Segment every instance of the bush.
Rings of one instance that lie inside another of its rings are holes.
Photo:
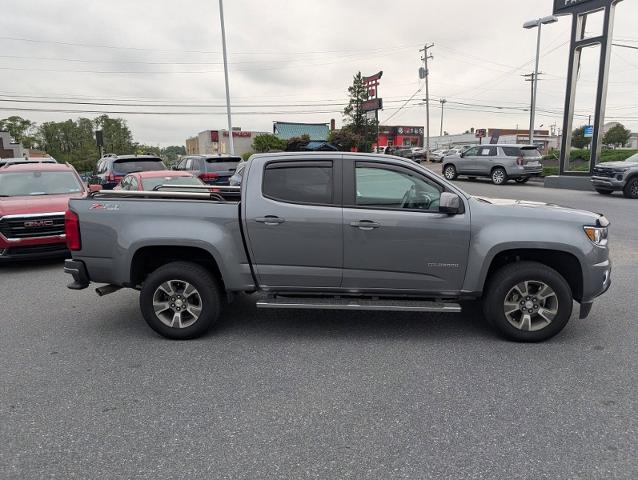
[[[247,152],[243,154],[242,153],[242,158],[245,162],[246,161],[255,153],[251,152]]]

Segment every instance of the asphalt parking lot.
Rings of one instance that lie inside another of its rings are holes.
[[[573,319],[560,335],[544,344],[518,344],[500,340],[484,323],[474,305],[455,315],[270,311],[256,311],[253,297],[243,296],[228,310],[216,330],[204,338],[187,342],[172,342],[159,337],[145,325],[137,307],[137,292],[124,291],[99,299],[92,290],[70,292],[59,261],[0,267],[2,305],[0,347],[0,479],[77,478],[246,478],[332,478],[638,479],[637,347],[638,202],[615,196],[545,189],[533,184],[496,187],[485,181],[458,181],[467,192],[488,196],[546,201],[602,212],[612,221],[611,244],[614,267],[612,290],[597,301],[588,320]]]

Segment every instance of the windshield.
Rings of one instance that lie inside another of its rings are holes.
[[[48,195],[78,193],[83,191],[82,185],[77,178],[72,172],[46,172],[38,171],[36,172],[26,172],[4,173],[0,174],[0,196],[25,196]]]
[[[146,178],[142,180],[143,189],[146,191],[152,191],[156,187],[160,185],[184,185],[201,186],[205,184],[196,177],[174,176],[167,176],[165,177]]]
[[[627,162],[638,163],[638,153],[637,153],[624,160]]]
[[[136,159],[132,160],[118,160],[113,163],[113,172],[119,175],[123,175],[134,172],[166,170],[165,166],[160,159]]]

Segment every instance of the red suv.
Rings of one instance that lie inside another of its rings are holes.
[[[86,196],[90,191],[72,166],[63,164],[30,162],[23,164],[8,164],[0,169],[0,261],[64,256],[67,252],[65,234],[64,218],[69,199]],[[97,186],[91,186],[91,191],[101,189]]]

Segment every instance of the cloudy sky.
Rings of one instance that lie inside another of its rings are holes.
[[[393,2],[374,0],[225,0],[234,124],[244,129],[270,131],[274,120],[326,122],[335,117],[339,125],[346,91],[354,73],[384,71],[380,92],[386,107],[379,119],[393,125],[425,125],[424,88],[418,77],[422,44],[433,43],[430,83],[432,99],[432,134],[438,134],[441,119],[440,98],[446,98],[444,130],[454,134],[475,127],[527,128],[530,90],[522,75],[532,71],[536,33],[521,29],[524,21],[551,14],[552,0],[397,0]],[[138,141],[154,145],[184,144],[184,139],[202,130],[225,128],[224,87],[218,0],[111,0],[103,2],[83,0],[3,0],[0,4],[0,118],[15,114],[40,122],[98,115],[88,111],[108,111],[127,119]],[[536,126],[561,125],[570,25],[570,17],[561,17],[560,22],[543,28],[541,71],[545,73],[539,86],[539,114]],[[638,51],[614,46],[606,120],[619,120],[638,132]],[[638,0],[626,0],[619,4],[614,37],[617,43],[638,46],[635,21],[638,17]],[[584,124],[594,102],[594,52],[585,58],[576,110]],[[597,30],[593,20],[589,29]]]

